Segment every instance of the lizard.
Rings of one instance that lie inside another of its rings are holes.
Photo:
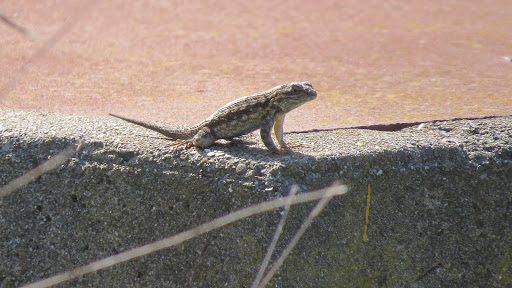
[[[188,147],[194,146],[204,148],[212,145],[218,139],[231,139],[260,129],[261,140],[270,152],[277,153],[282,152],[275,144],[271,136],[272,126],[274,129],[274,133],[281,149],[290,149],[283,139],[283,124],[286,113],[317,97],[316,91],[309,82],[294,82],[287,84],[279,85],[269,90],[240,98],[229,103],[220,108],[209,117],[199,123],[189,127],[183,126],[168,127],[159,123],[140,121],[109,113],[109,115],[160,133],[174,140],[184,140]]]

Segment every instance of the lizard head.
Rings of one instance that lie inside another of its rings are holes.
[[[315,90],[309,82],[294,82],[292,83],[286,84],[279,86],[276,92],[273,100],[274,104],[280,108],[285,113],[290,111],[300,106],[305,103],[315,99],[318,96]]]

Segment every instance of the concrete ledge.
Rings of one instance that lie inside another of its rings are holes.
[[[16,287],[182,231],[240,208],[286,194],[293,183],[298,183],[302,191],[326,187],[337,179],[349,185],[349,194],[333,200],[311,227],[273,281],[275,287],[503,287],[512,284],[512,132],[512,117],[427,123],[393,132],[352,129],[285,134],[287,141],[304,146],[290,155],[270,155],[256,135],[249,135],[231,143],[223,142],[211,149],[169,153],[171,143],[152,132],[109,118],[85,118],[76,116],[7,110],[0,110],[0,184],[5,184],[64,148],[77,138],[83,138],[86,144],[78,154],[57,169],[0,201],[0,287]],[[280,217],[279,211],[255,217],[190,241],[178,247],[160,252],[66,283],[62,287],[248,287],[253,279]],[[295,206],[278,246],[283,249],[313,205]],[[368,183],[372,189],[367,243],[362,241]]]

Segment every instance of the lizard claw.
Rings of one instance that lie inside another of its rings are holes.
[[[193,144],[191,141],[178,139],[176,142],[170,145],[172,147],[171,152],[175,152],[181,149],[183,150],[187,150],[195,146]]]
[[[291,150],[295,148],[298,148],[303,146],[303,144],[290,145],[286,144],[280,147],[285,150]]]
[[[286,145],[280,146],[280,149],[275,152],[278,154],[287,154],[292,153],[294,148],[302,147],[304,145],[300,144],[298,145]]]

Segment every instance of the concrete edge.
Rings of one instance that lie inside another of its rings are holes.
[[[393,132],[343,129],[344,130],[286,134],[288,141],[304,145],[295,153],[275,156],[267,153],[257,135],[249,135],[233,143],[222,143],[209,149],[169,153],[170,143],[156,134],[112,119],[8,110],[1,110],[0,128],[2,184],[40,163],[77,139],[83,139],[85,147],[62,166],[1,201],[0,226],[5,227],[1,250],[5,260],[0,267],[2,287],[18,286],[123,250],[158,239],[245,206],[286,194],[293,183],[299,185],[301,191],[322,188],[339,179],[351,187],[350,194],[329,206],[297,251],[274,282],[276,286],[303,285],[402,285],[420,287],[435,285],[459,287],[481,283],[511,284],[512,234],[510,226],[503,226],[512,208],[511,182],[512,168],[512,117],[426,123]],[[118,285],[138,286],[181,285],[197,287],[205,285],[247,286],[256,270],[278,216],[274,213],[239,224],[184,245],[179,251],[165,251],[165,260],[156,255],[76,280],[73,286]],[[368,183],[373,190],[368,242],[361,242]],[[308,211],[307,205],[297,209],[283,237],[289,239]],[[71,229],[72,236],[63,232]],[[205,258],[204,251],[212,254]]]

